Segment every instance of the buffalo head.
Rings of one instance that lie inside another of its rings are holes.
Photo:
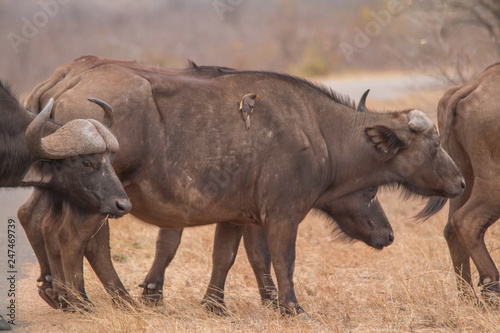
[[[344,236],[350,239],[360,240],[372,247],[378,249],[380,249],[393,243],[394,237],[393,230],[377,197],[377,187],[370,187],[346,195],[321,205],[319,208],[335,221],[340,236]]]
[[[444,204],[447,198],[455,197],[463,193],[465,186],[465,181],[457,166],[441,145],[435,124],[426,114],[418,110],[413,110],[394,115],[394,120],[390,126],[382,125],[374,125],[366,127],[364,131],[367,139],[373,146],[379,158],[388,163],[389,168],[386,174],[387,183],[395,183],[411,193],[428,197],[432,197],[424,211],[418,216],[425,218],[437,212]]]
[[[43,137],[44,125],[50,116],[53,103],[52,98],[47,105],[32,122],[26,131],[26,142],[29,148],[39,159],[33,164],[24,178],[24,182],[30,185],[47,188],[66,197],[74,203],[92,212],[120,216],[128,213],[131,209],[131,204],[112,166],[114,154],[119,148],[118,142],[114,136],[104,125],[93,119],[84,120],[80,119],[73,120],[63,125],[50,135]]]

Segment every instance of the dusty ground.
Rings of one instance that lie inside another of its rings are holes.
[[[209,280],[214,226],[194,228],[185,231],[183,241],[176,257],[167,270],[165,288],[166,304],[156,309],[143,308],[126,311],[113,308],[93,272],[87,267],[85,272],[88,294],[97,306],[91,314],[72,314],[53,310],[38,297],[35,282],[38,273],[37,264],[29,264],[26,268],[29,277],[18,282],[18,323],[24,325],[17,331],[36,332],[266,332],[286,331],[309,332],[403,332],[411,331],[428,332],[496,332],[500,326],[500,315],[499,311],[483,310],[458,299],[446,243],[442,235],[447,215],[447,207],[423,224],[411,219],[424,205],[418,200],[403,201],[397,192],[384,191],[379,197],[395,232],[395,243],[382,251],[376,251],[361,243],[342,243],[329,234],[329,226],[324,220],[309,216],[299,229],[295,275],[295,286],[299,302],[312,318],[308,321],[280,317],[277,311],[262,306],[257,292],[257,285],[242,248],[227,281],[226,300],[232,315],[228,317],[219,317],[207,314],[199,305]],[[114,264],[126,287],[136,298],[142,290],[137,286],[143,279],[153,258],[157,229],[127,216],[111,223]],[[392,110],[416,107],[425,111],[435,119],[435,106],[443,92],[415,94],[395,102],[368,102],[369,107]],[[495,261],[500,264],[500,225],[494,225],[487,232],[487,245]]]

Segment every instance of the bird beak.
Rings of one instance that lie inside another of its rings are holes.
[[[250,117],[248,114],[247,117],[245,119],[245,126],[247,130],[250,129]]]

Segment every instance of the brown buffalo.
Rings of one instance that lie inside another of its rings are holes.
[[[450,201],[448,222],[443,232],[448,244],[455,271],[460,277],[458,286],[466,295],[472,285],[471,276],[470,257],[475,264],[479,273],[479,284],[482,288],[482,294],[485,300],[496,302],[499,291],[499,273],[487,250],[484,241],[485,232],[500,216],[498,199],[500,186],[498,179],[500,174],[500,152],[497,145],[500,140],[500,101],[497,95],[500,90],[500,63],[489,67],[482,73],[463,85],[453,87],[447,90],[438,105],[438,122],[444,147],[457,164],[463,173],[468,185],[464,194]]]
[[[20,220],[27,233],[42,267],[49,265],[45,247],[57,246],[56,242],[46,242],[49,237],[41,237],[42,219],[48,227],[54,224],[50,219],[62,220],[60,216],[62,208],[67,212],[72,211],[81,216],[86,212],[116,216],[122,216],[130,211],[131,204],[126,195],[121,184],[112,167],[113,154],[118,150],[118,142],[111,132],[100,123],[92,119],[88,120],[76,119],[61,126],[48,121],[52,108],[52,98],[38,116],[26,110],[18,101],[7,86],[0,82],[0,163],[0,187],[35,186],[44,193],[45,210],[39,217],[40,223],[29,227],[24,223],[31,212],[20,211]],[[112,116],[104,103],[98,100],[91,100],[104,108],[107,120]],[[66,243],[75,237],[55,233],[56,238],[62,238]],[[85,224],[75,235],[86,230]],[[72,249],[76,248],[78,244],[72,243]]]
[[[23,108],[6,85],[0,82],[0,167],[0,187],[36,186],[62,197],[68,198],[77,205],[95,213],[118,215],[126,214],[130,209],[130,203],[111,165],[113,155],[118,149],[118,142],[111,132],[100,123],[92,119],[88,120],[76,119],[61,126],[47,121],[52,111],[53,100],[48,100],[44,109],[37,116]]]
[[[411,110],[388,113],[357,112],[354,103],[324,88],[298,78],[276,73],[215,69],[221,74],[215,78],[196,68],[181,70],[163,70],[128,62],[109,60],[93,57],[83,57],[58,69],[50,79],[35,88],[28,101],[29,107],[36,111],[50,96],[55,98],[54,118],[62,123],[83,116],[93,118],[101,116],[81,108],[81,96],[92,91],[96,97],[109,102],[117,112],[113,131],[122,147],[116,157],[115,168],[134,206],[132,213],[143,220],[161,227],[180,228],[217,222],[234,221],[243,224],[256,223],[265,228],[279,289],[279,303],[283,312],[296,313],[303,311],[296,301],[293,284],[296,233],[299,223],[312,208],[321,207],[347,194],[373,186],[397,184],[418,195],[451,197],[461,194],[465,185],[463,178],[452,160],[440,146],[436,128],[431,120],[421,111]],[[243,130],[238,104],[247,93],[259,94],[254,110],[251,130]],[[432,214],[441,207],[442,199],[434,197],[424,211],[424,215]]]

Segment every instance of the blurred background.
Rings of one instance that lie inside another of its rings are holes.
[[[308,77],[319,77],[381,71],[415,71],[454,83],[461,82],[497,60],[500,47],[500,3],[496,0],[289,0],[102,0],[0,0],[0,36],[3,46],[0,50],[0,78],[9,81],[19,92],[27,93],[38,83],[46,79],[56,67],[83,55],[90,54],[169,67],[185,67],[189,58],[200,64],[220,65],[242,69],[270,70]]]

